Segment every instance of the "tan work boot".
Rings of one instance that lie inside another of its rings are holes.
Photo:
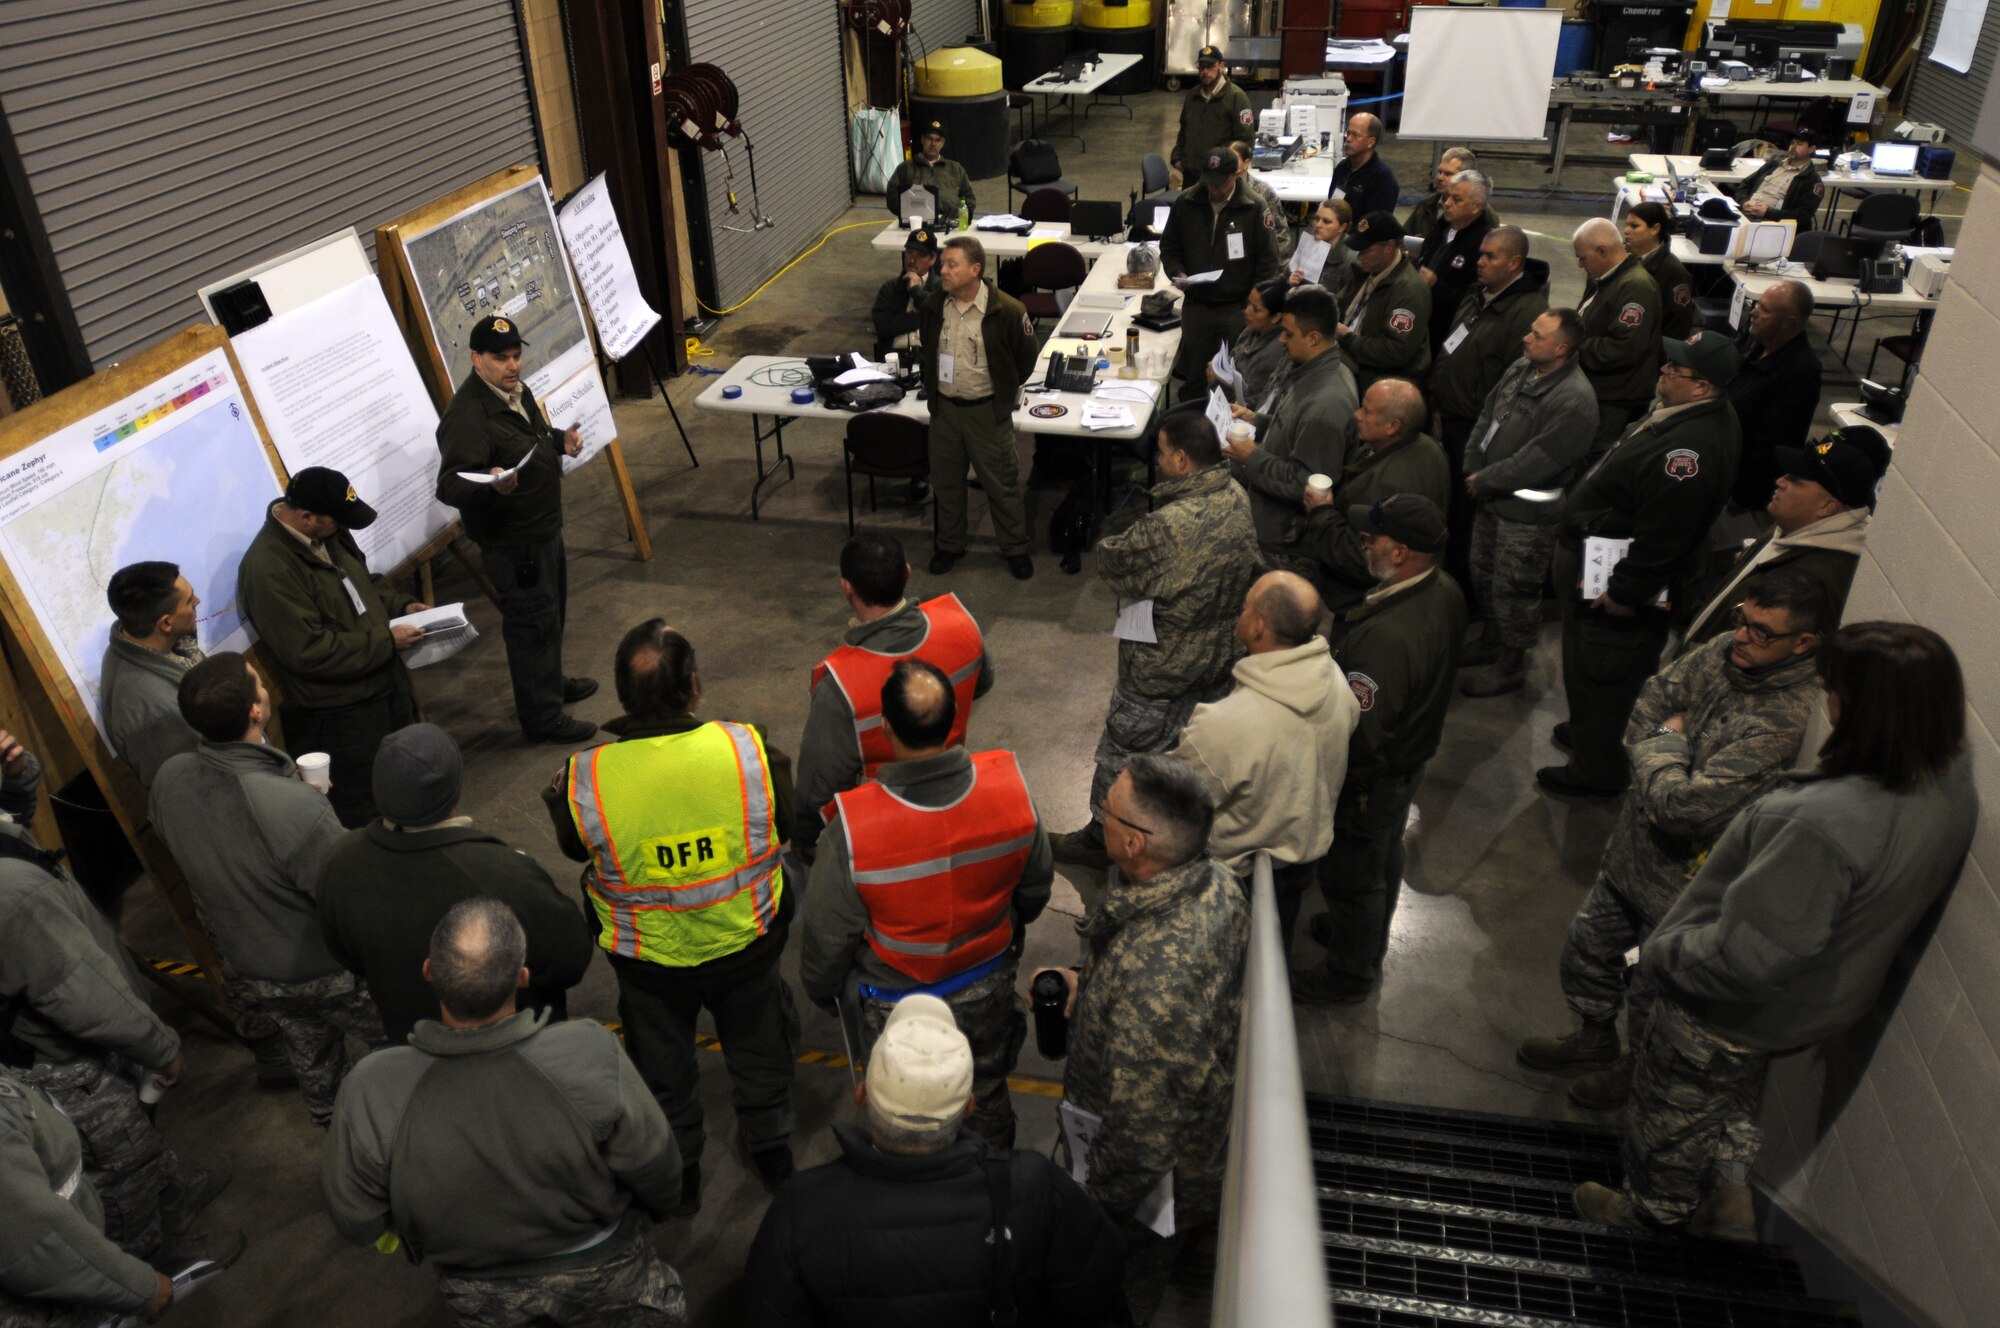
[[[1706,1195],[1690,1217],[1687,1226],[1688,1234],[1701,1239],[1743,1244],[1758,1244],[1755,1209],[1751,1189],[1747,1184],[1721,1185]]]
[[[1621,1192],[1595,1182],[1585,1182],[1577,1187],[1572,1196],[1573,1207],[1582,1219],[1606,1226],[1628,1230],[1646,1230],[1646,1224],[1637,1207]]]
[[[1528,1068],[1550,1072],[1573,1073],[1610,1068],[1620,1057],[1620,1044],[1614,1023],[1587,1022],[1565,1038],[1537,1037],[1525,1040],[1517,1049],[1517,1060]]]
[[[1460,692],[1468,697],[1483,698],[1498,696],[1523,688],[1526,678],[1525,651],[1502,646],[1488,664],[1464,675],[1459,688]]]

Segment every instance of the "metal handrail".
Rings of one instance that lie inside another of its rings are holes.
[[[1332,1323],[1286,958],[1280,936],[1271,864],[1267,853],[1258,852],[1253,866],[1250,936],[1246,961],[1231,1129],[1223,1191],[1218,1262],[1211,1320],[1212,1328],[1325,1328]]]

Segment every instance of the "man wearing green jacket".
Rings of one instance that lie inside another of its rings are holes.
[[[99,706],[105,738],[138,779],[142,791],[149,790],[161,764],[178,752],[193,750],[198,739],[179,714],[176,690],[185,671],[203,657],[195,632],[195,614],[201,601],[175,563],[148,560],[118,569],[107,584],[106,597],[115,619],[100,670]]]
[[[1348,524],[1358,535],[1378,585],[1346,618],[1334,651],[1360,711],[1350,742],[1347,773],[1336,805],[1333,841],[1320,866],[1319,881],[1328,912],[1314,919],[1310,931],[1328,950],[1325,964],[1294,976],[1293,1000],[1308,1005],[1363,1002],[1378,984],[1403,875],[1405,827],[1414,792],[1441,738],[1467,620],[1463,594],[1436,563],[1446,541],[1443,510],[1429,498],[1403,493],[1348,510]]]
[[[1396,376],[1422,382],[1431,362],[1429,326],[1432,306],[1432,292],[1415,265],[1401,253],[1405,232],[1390,212],[1375,212],[1359,218],[1344,242],[1357,254],[1338,299],[1343,312],[1336,333],[1341,349],[1354,371],[1358,388],[1364,395],[1371,384],[1384,377]]]
[[[459,510],[466,534],[480,546],[482,564],[497,593],[517,720],[529,741],[574,744],[593,735],[596,725],[564,713],[563,706],[594,695],[598,683],[587,677],[565,677],[561,666],[568,589],[561,489],[565,459],[579,455],[584,445],[579,427],[551,428],[522,376],[523,345],[517,325],[505,317],[489,316],[475,324],[468,337],[471,367],[440,419],[436,434],[441,456],[435,496]],[[467,474],[490,477],[485,481],[465,479]]]
[[[265,740],[271,702],[261,679],[240,654],[220,651],[189,671],[179,690],[183,716],[202,738],[197,751],[176,756],[163,767],[148,804],[154,823],[189,880],[202,920],[224,962],[224,988],[236,1006],[255,1010],[277,1026],[313,1123],[323,1127],[330,1118],[338,1084],[352,1063],[346,1039],[350,1031],[372,1046],[383,1042],[379,1021],[364,987],[328,952],[319,927],[317,895],[323,863],[342,830],[324,794],[300,779],[292,759]]]
[[[1277,276],[1280,264],[1271,231],[1264,224],[1261,206],[1240,184],[1235,153],[1223,143],[1199,159],[1200,180],[1173,200],[1159,247],[1161,270],[1183,294],[1181,341],[1174,368],[1179,400],[1207,399],[1206,370],[1218,347],[1231,341],[1244,329],[1244,307],[1253,288]],[[1189,278],[1215,272],[1213,279],[1196,282]]]
[[[1438,443],[1423,432],[1427,413],[1422,396],[1413,384],[1404,379],[1382,379],[1369,388],[1354,416],[1357,447],[1330,496],[1305,488],[1301,497],[1309,519],[1302,546],[1311,550],[1327,607],[1336,614],[1356,604],[1380,582],[1370,565],[1360,535],[1347,519],[1350,509],[1370,505],[1398,494],[1418,494],[1443,511],[1452,481],[1450,465]]]
[[[1198,86],[1189,92],[1181,110],[1177,137],[1169,155],[1169,164],[1185,178],[1201,168],[1202,161],[1213,151],[1226,149],[1233,141],[1251,139],[1255,132],[1255,117],[1247,94],[1228,77],[1226,60],[1220,48],[1210,45],[1202,47],[1197,55]]]
[[[968,174],[961,164],[942,156],[946,140],[945,125],[935,118],[924,124],[918,136],[918,154],[900,163],[888,181],[885,191],[885,206],[900,220],[906,215],[900,210],[904,193],[913,186],[925,186],[934,196],[933,217],[941,227],[953,224],[962,206],[970,214],[977,204]]]
[[[1648,408],[1662,345],[1662,295],[1640,258],[1628,252],[1616,225],[1602,217],[1584,222],[1573,235],[1573,251],[1587,279],[1578,309],[1585,333],[1575,356],[1589,377],[1599,402],[1599,421],[1595,440],[1597,452],[1616,439],[1629,423]]]
[[[1011,574],[1022,581],[1033,576],[1032,534],[1028,526],[1012,417],[1037,354],[1032,325],[1023,306],[984,277],[985,250],[977,238],[960,234],[945,241],[938,268],[939,289],[924,301],[920,314],[923,377],[930,411],[928,442],[931,481],[937,505],[936,548],[927,570],[943,576],[965,553],[967,544],[967,470],[970,465],[986,493],[995,535]]]
[[[418,1022],[409,1044],[367,1058],[344,1086],[322,1160],[321,1185],[335,1227],[349,1242],[370,1247],[392,1232],[410,1254],[434,1264],[441,1294],[464,1324],[496,1326],[548,1322],[675,1326],[688,1322],[679,1276],[652,1248],[652,1219],[666,1217],[679,1201],[681,1161],[672,1130],[614,1035],[592,1020],[548,1023],[546,1014],[516,1010],[516,991],[530,981],[524,934],[510,910],[494,899],[472,898],[452,906],[432,935],[423,974],[436,991],[442,1018]]]
[[[375,751],[384,735],[416,720],[413,690],[398,653],[421,640],[421,629],[391,626],[391,619],[427,608],[384,581],[372,579],[351,531],[368,527],[376,520],[376,510],[360,500],[343,473],[322,467],[309,467],[294,474],[283,498],[270,506],[264,526],[244,554],[238,573],[238,603],[260,638],[283,700],[280,710],[287,746],[297,752],[323,751],[331,757],[331,803],[343,826],[360,826],[374,815],[369,776]]]

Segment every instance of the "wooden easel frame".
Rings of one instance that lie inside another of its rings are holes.
[[[539,179],[538,169],[515,164],[424,205],[375,229],[378,275],[395,318],[402,324],[412,353],[429,382],[440,412],[446,408],[455,392],[457,380],[440,352],[440,342],[422,299],[403,237],[407,233],[427,232],[452,217]],[[614,438],[603,449],[639,561],[648,561],[653,547],[619,439]],[[597,362],[595,325],[584,310],[579,285],[572,270],[569,284],[578,303],[579,321]],[[558,244],[563,244],[552,213],[551,218]],[[421,573],[427,583],[430,571],[426,562]],[[465,557],[455,544],[452,552]]]
[[[44,765],[44,791],[72,779],[79,769],[89,769],[118,823],[161,896],[193,959],[203,970],[210,988],[205,997],[194,994],[141,963],[139,968],[233,1034],[234,1022],[222,993],[220,960],[196,915],[187,880],[151,824],[146,799],[130,770],[111,753],[41,623],[27,609],[27,600],[12,568],[0,561],[0,617],[6,627],[11,686],[0,680],[0,721],[25,722],[25,736]],[[213,351],[223,351],[235,376],[252,426],[282,491],[285,471],[224,331],[203,324],[189,328],[111,368],[0,421],[0,461],[173,374]],[[44,798],[35,815],[37,839],[46,845],[56,842],[54,822]]]

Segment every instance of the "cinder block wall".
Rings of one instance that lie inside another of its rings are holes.
[[[1951,641],[1964,667],[1970,705],[1969,738],[1983,803],[1979,835],[1949,907],[1885,1019],[1834,1046],[1776,1063],[1765,1100],[1766,1149],[1759,1171],[1785,1207],[1927,1324],[1973,1326],[2000,1322],[2000,174],[1988,164],[1978,179],[1958,241],[1955,261],[1848,605],[1846,620],[1893,619],[1927,624]],[[1856,344],[1900,330],[1891,319],[1870,319]]]

